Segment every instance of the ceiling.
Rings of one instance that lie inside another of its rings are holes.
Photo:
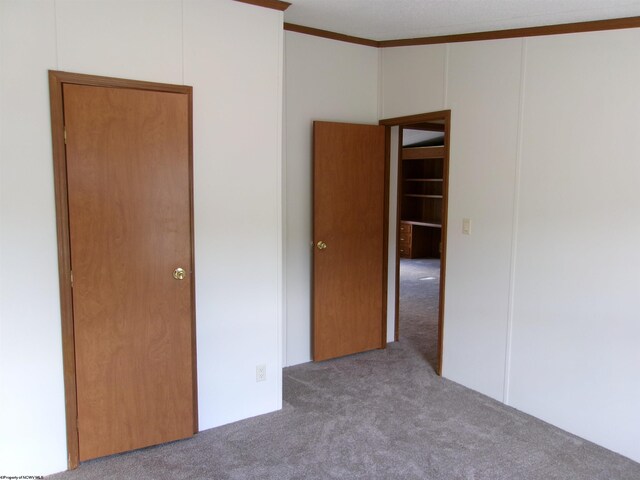
[[[410,146],[424,146],[432,144],[444,144],[444,132],[439,132],[420,130],[415,130],[404,128],[402,138],[403,142],[402,143],[403,147]]]
[[[292,5],[285,11],[285,22],[306,26],[378,41],[468,33],[616,18],[640,16],[640,0],[288,0]]]

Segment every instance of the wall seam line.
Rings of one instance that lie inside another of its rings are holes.
[[[282,30],[281,37],[280,70],[281,80],[279,83],[281,86],[280,106],[281,116],[280,120],[281,128],[280,134],[281,140],[280,154],[281,159],[280,172],[280,216],[281,220],[279,249],[280,247],[281,263],[280,261],[281,277],[280,281],[281,289],[281,330],[279,335],[281,343],[279,347],[280,355],[280,368],[288,367],[288,292],[287,269],[288,265],[287,244],[288,233],[287,210],[287,131],[286,124],[287,120],[286,97],[286,34]],[[282,380],[280,380],[280,389],[282,392]]]
[[[57,0],[54,0],[53,4],[54,10],[54,24],[55,46],[55,56],[56,70],[60,70],[59,61],[59,45],[58,22],[58,9]]]
[[[182,79],[182,84],[185,85],[185,43],[184,39],[185,35],[184,34],[185,30],[184,9],[184,0],[181,0],[181,57]]]
[[[448,101],[448,91],[449,71],[450,49],[450,44],[447,43],[445,46],[444,67],[443,70],[443,81],[444,85],[443,92],[443,110],[447,109]]]
[[[377,116],[378,120],[382,119],[383,117],[383,80],[382,55],[382,49],[377,49],[377,105]]]
[[[510,400],[512,348],[514,313],[515,287],[518,230],[519,222],[520,192],[523,140],[524,105],[525,97],[526,75],[527,43],[527,39],[523,37],[521,45],[520,86],[518,113],[517,136],[515,159],[513,203],[511,249],[509,283],[509,289],[505,354],[504,378],[503,389],[503,403],[509,404]]]

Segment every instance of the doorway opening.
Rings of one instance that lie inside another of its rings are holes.
[[[439,376],[442,371],[442,356],[444,313],[444,283],[446,260],[446,231],[448,186],[450,110],[432,113],[382,120],[389,130],[390,147],[389,152],[391,170],[396,172],[398,182],[389,182],[390,200],[397,203],[389,224],[390,244],[395,237],[395,249],[389,248],[389,263],[390,267],[389,286],[394,293],[395,309],[389,309],[393,317],[394,339],[412,343]]]

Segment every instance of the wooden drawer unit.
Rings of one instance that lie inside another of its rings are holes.
[[[416,225],[406,222],[400,222],[400,231],[398,239],[399,252],[400,258],[439,258],[440,229],[420,225]]]
[[[400,256],[402,258],[412,258],[411,254],[412,252],[412,237],[413,229],[411,224],[405,222],[401,222],[400,227],[400,234],[398,239]]]

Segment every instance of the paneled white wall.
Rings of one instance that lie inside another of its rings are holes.
[[[378,52],[374,48],[330,40],[292,32],[285,32],[285,116],[286,236],[286,324],[285,328],[286,364],[293,365],[309,361],[311,357],[310,320],[311,316],[312,198],[312,121],[317,120],[376,124],[378,119]]]
[[[56,67],[55,7],[52,1],[5,1],[0,3],[1,72],[0,77],[0,229],[0,283],[0,465],[1,475],[34,475],[55,472],[66,468],[66,443],[56,233],[47,69]]]
[[[176,0],[129,1],[109,0],[105,1],[63,0],[56,2],[57,68],[64,71],[90,72],[97,75],[111,76],[169,83],[182,83],[183,77],[182,51],[183,47],[181,36],[183,32],[182,1]]]
[[[280,12],[225,0],[199,0],[184,3],[184,82],[194,87],[194,164],[197,302],[200,421],[201,428],[208,428],[280,408],[282,400],[281,372],[282,362],[282,196],[282,16]],[[267,382],[255,383],[256,364],[267,366]]]
[[[511,366],[509,403],[570,431],[640,461],[640,211],[640,55],[640,29],[527,39],[526,52],[522,145]]]
[[[628,30],[516,40],[386,49],[381,50],[286,32],[286,144],[285,156],[286,328],[284,353],[290,365],[310,360],[311,196],[311,122],[317,120],[376,123],[378,119],[452,108],[452,143],[444,375],[639,461],[638,429],[640,396],[638,339],[640,212],[639,127],[640,31]],[[4,474],[44,474],[66,469],[66,455],[54,205],[46,69],[54,69],[194,85],[195,202],[198,358],[200,425],[203,429],[279,408],[281,400],[282,187],[281,130],[282,13],[226,0],[105,1],[1,0],[0,5],[0,147],[1,179],[0,460]],[[255,364],[267,364],[267,382],[255,384]],[[471,236],[461,236],[461,218],[472,218]]]
[[[444,338],[444,375],[640,462],[638,435],[640,394],[639,368],[640,254],[640,189],[636,188],[640,179],[640,94],[637,87],[640,83],[640,30],[630,30],[383,50],[381,68],[383,117],[406,115],[452,108],[448,254]],[[471,236],[461,235],[461,218],[471,218]],[[429,78],[429,83],[416,82],[414,78]],[[434,49],[444,49],[445,55],[434,54]],[[399,73],[405,65],[406,79]],[[434,92],[431,99],[424,89]]]
[[[194,86],[194,167],[197,340],[200,426],[201,430],[280,408],[282,352],[282,205],[281,201],[282,49],[282,13],[228,0],[156,0],[142,1],[2,0],[1,12],[0,139],[2,214],[0,360],[1,397],[0,473],[8,475],[45,474],[67,469],[55,223],[47,68]],[[255,365],[267,364],[267,382],[255,383]]]
[[[449,47],[447,100],[447,108],[451,109],[451,139],[445,315],[446,319],[443,370],[445,376],[499,400],[503,399],[504,369],[509,302],[513,224],[515,162],[517,151],[521,54],[521,39],[453,44]],[[471,235],[462,235],[462,218],[471,219]]]
[[[381,118],[391,118],[418,113],[423,113],[442,110],[445,105],[447,45],[435,45],[431,46],[415,46],[380,49]]]

